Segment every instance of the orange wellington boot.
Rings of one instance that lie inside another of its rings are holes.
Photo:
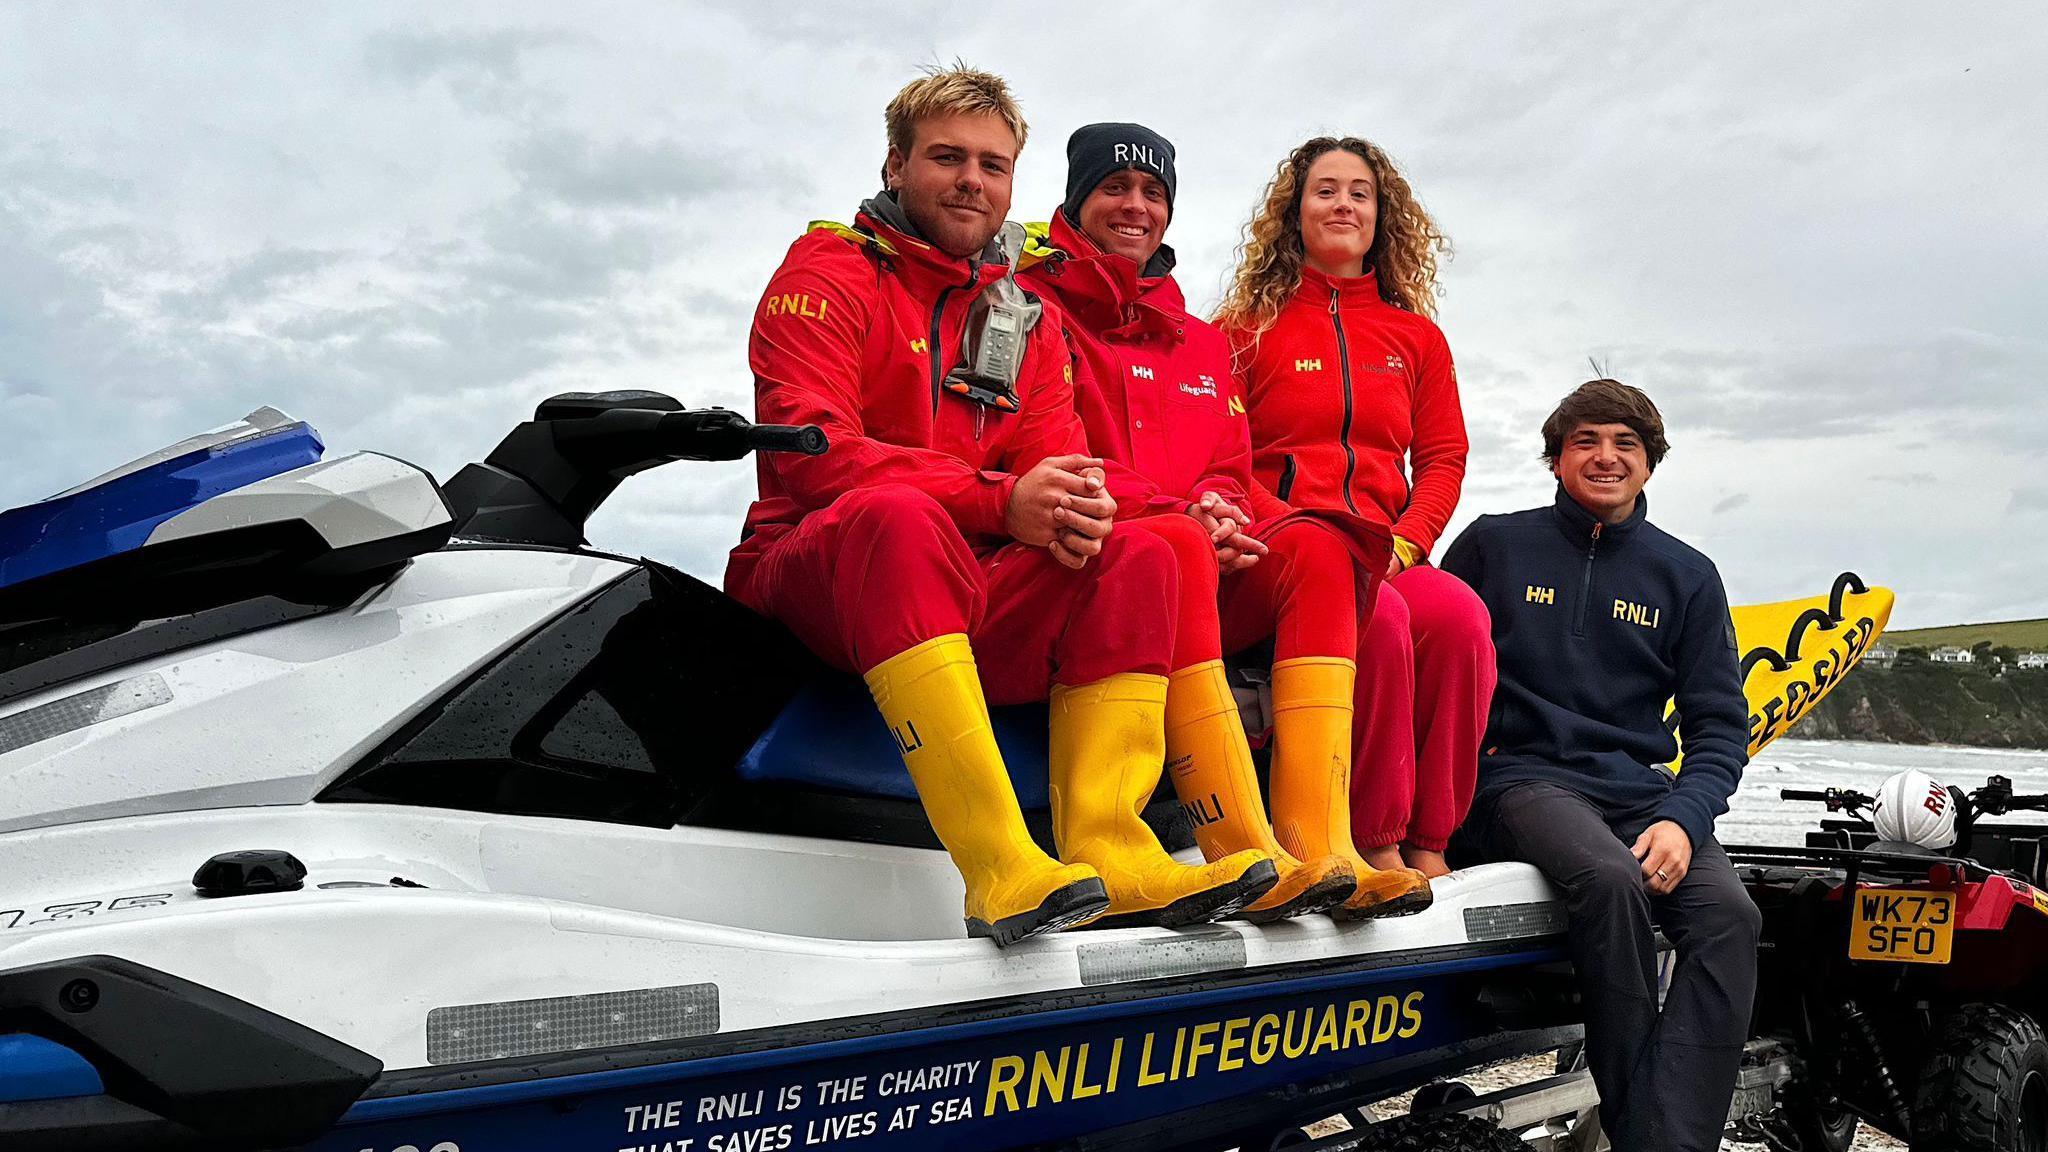
[[[1093,919],[1109,906],[1103,883],[1091,868],[1052,861],[1030,837],[993,733],[971,648],[965,635],[951,634],[934,638],[886,660],[864,674],[872,695],[897,742],[931,825],[963,877],[966,889],[965,916],[968,935],[991,938],[998,946]]]
[[[1302,861],[1286,851],[1274,837],[1260,793],[1249,747],[1221,659],[1189,666],[1169,676],[1166,701],[1166,753],[1168,772],[1205,858],[1214,861],[1246,848],[1261,851],[1274,860],[1280,879],[1273,889],[1239,913],[1240,919],[1261,923],[1332,909],[1348,901],[1357,887],[1352,866],[1347,858],[1332,853]]]
[[[1142,809],[1157,788],[1164,761],[1165,676],[1125,672],[1082,686],[1055,685],[1051,693],[1049,777],[1055,835],[1063,860],[1093,867],[1107,888],[1111,906],[1091,927],[1178,926],[1225,918],[1265,895],[1278,882],[1276,867],[1262,851],[1242,850],[1201,866],[1183,865],[1167,853],[1142,818]]]
[[[1351,919],[1417,913],[1430,905],[1433,896],[1427,879],[1412,869],[1375,870],[1359,855],[1352,840],[1349,793],[1352,764],[1352,725],[1356,664],[1348,658],[1306,657],[1275,662],[1271,679],[1275,734],[1272,776],[1274,825],[1280,843],[1297,856],[1340,854],[1350,861],[1357,879],[1356,893],[1331,915]]]

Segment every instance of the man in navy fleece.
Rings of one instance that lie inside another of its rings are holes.
[[[1643,392],[1611,379],[1588,381],[1564,399],[1543,425],[1544,457],[1560,484],[1552,506],[1477,519],[1446,552],[1441,566],[1476,589],[1490,613],[1500,675],[1482,748],[1478,792],[1459,844],[1485,858],[1531,862],[1563,891],[1586,1020],[1586,1057],[1600,1095],[1602,1124],[1618,1152],[1718,1149],[1751,1014],[1760,917],[1712,833],[1747,762],[1747,711],[1725,590],[1712,561],[1648,522],[1642,488],[1668,449],[1660,414]],[[1679,957],[1660,1016],[1653,924],[1664,929]],[[1679,751],[1663,714],[1675,697],[1684,747],[1681,772],[1666,768]]]

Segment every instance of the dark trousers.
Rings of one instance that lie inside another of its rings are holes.
[[[1582,993],[1588,1066],[1599,1091],[1602,1125],[1617,1152],[1713,1152],[1718,1149],[1751,1016],[1756,983],[1760,913],[1736,877],[1727,855],[1713,839],[1695,847],[1689,870],[1670,895],[1651,895],[1629,846],[1652,820],[1610,821],[1588,801],[1560,785],[1527,781],[1481,795],[1461,835],[1469,848],[1488,859],[1531,863],[1561,890],[1567,907],[1569,946]],[[1660,1015],[1654,924],[1675,946],[1677,962]]]

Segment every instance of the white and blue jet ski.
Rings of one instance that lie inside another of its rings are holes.
[[[1500,864],[1438,880],[1433,908],[1413,918],[1066,932],[1003,949],[963,935],[960,879],[924,821],[893,744],[856,679],[827,671],[781,630],[674,568],[592,549],[583,522],[628,474],[673,461],[824,449],[817,429],[768,428],[645,392],[557,396],[443,489],[424,469],[367,451],[328,459],[314,430],[270,409],[152,454],[51,499],[0,514],[0,1148],[303,1148],[331,1152],[731,1152],[799,1148],[1226,1147],[1471,1064],[1555,1046],[1572,1026],[1534,987],[1558,959],[1562,912],[1533,870]],[[1021,708],[998,717],[1021,799],[1045,835],[1044,713]]]

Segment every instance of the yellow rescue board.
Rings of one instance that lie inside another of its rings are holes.
[[[1895,600],[1891,590],[1880,587],[1866,588],[1853,573],[1839,575],[1827,596],[1735,607],[1731,609],[1749,711],[1749,752],[1752,756],[1788,730],[1834,688],[1862,658],[1886,626]],[[1683,724],[1668,708],[1667,722]]]

